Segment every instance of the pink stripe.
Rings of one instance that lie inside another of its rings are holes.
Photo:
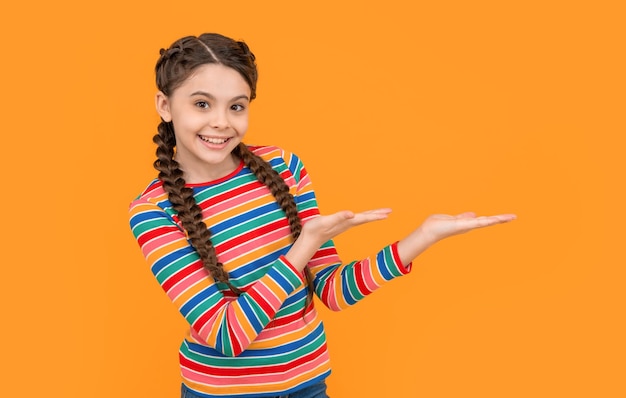
[[[208,340],[209,335],[213,328],[216,323],[221,323],[221,320],[226,316],[224,311],[216,311],[214,315],[210,318],[202,325],[193,325],[191,328],[191,332],[194,337],[199,339],[204,344],[208,344],[212,347],[214,347],[214,341],[210,342]],[[196,334],[195,330],[197,326],[199,330]],[[209,343],[213,343],[212,345]]]
[[[328,363],[329,359],[327,349],[320,356],[309,362],[293,368],[286,372],[282,372],[277,374],[271,374],[255,376],[246,375],[237,377],[233,376],[224,377],[222,378],[199,374],[185,367],[181,367],[181,371],[184,378],[195,383],[203,384],[211,386],[227,386],[231,387],[240,386],[264,385],[263,387],[268,389],[272,387],[270,383],[283,384],[290,378],[306,376],[307,373],[312,373],[315,369]],[[310,376],[315,377],[316,373]]]
[[[276,156],[280,155],[279,148],[275,146],[260,146],[262,147],[257,147],[253,149],[253,151],[256,155],[260,156],[265,155],[269,153],[275,152],[279,152]]]
[[[339,304],[335,292],[335,288],[337,283],[337,279],[341,279],[338,277],[339,273],[340,267],[332,271],[330,276],[326,281],[326,286],[328,286],[327,291],[328,293],[325,302],[329,308],[334,310],[338,310],[342,308]]]
[[[288,244],[290,235],[289,226],[286,226],[270,233],[249,241],[244,244],[235,247],[227,251],[223,252],[219,252],[219,246],[215,248],[220,254],[219,258],[224,264],[242,255],[251,253],[265,246],[282,240],[285,241],[285,245]]]
[[[263,341],[277,338],[281,338],[289,334],[297,332],[305,328],[310,329],[317,327],[317,323],[313,325],[311,324],[315,319],[317,315],[316,311],[313,307],[313,310],[309,310],[306,315],[289,324],[283,325],[276,327],[267,327],[261,332],[255,340],[255,342]]]
[[[330,264],[338,264],[342,262],[337,254],[332,254],[334,255],[331,255],[320,257],[313,258],[309,263],[309,267],[314,267],[322,265],[327,266]]]
[[[215,205],[210,208],[210,214],[217,214],[226,210],[231,210],[236,207],[238,207],[249,202],[264,196],[268,194],[268,188],[262,185],[257,188],[253,190],[248,191],[244,194],[230,198]]]
[[[180,295],[199,282],[207,278],[207,271],[203,268],[199,268],[198,270],[192,273],[171,288],[167,293],[170,299],[174,300]]]
[[[165,246],[181,238],[181,236],[184,236],[182,232],[172,232],[167,234],[159,236],[147,242],[145,242],[142,248],[144,255],[148,256],[151,253],[156,250],[160,249]]]
[[[298,190],[302,192],[302,188],[307,186],[308,185],[312,183],[308,174],[306,174],[300,181],[300,182],[298,185]]]
[[[253,333],[252,337],[247,335],[241,325],[243,322],[250,323],[240,306],[229,305],[226,309],[226,323],[225,330],[222,330],[222,333],[226,333],[227,339],[227,344],[229,344],[236,356],[241,352],[239,350],[246,350],[251,341],[256,335],[251,325],[250,328]],[[230,340],[234,337],[237,341],[240,348],[235,349],[236,345]],[[241,316],[237,316],[238,312]]]
[[[277,310],[279,309],[283,302],[277,297],[277,293],[269,289],[267,285],[259,283],[255,284],[255,289],[263,299],[265,299],[269,306]],[[284,292],[280,292],[283,293],[284,296]]]
[[[365,283],[370,292],[374,291],[375,290],[379,287],[376,283],[372,276],[371,271],[372,271],[371,266],[370,260],[371,259],[367,258],[363,260],[362,261],[362,272],[363,280]]]

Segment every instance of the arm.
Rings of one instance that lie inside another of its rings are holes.
[[[292,154],[285,159],[293,176],[296,187],[294,195],[303,224],[302,233],[285,256],[298,270],[308,266],[313,273],[316,294],[327,307],[336,311],[348,307],[373,292],[387,281],[410,272],[410,262],[402,263],[398,255],[396,244],[387,246],[371,256],[358,261],[342,263],[335,248],[332,238],[351,228],[366,223],[386,219],[391,209],[380,209],[358,213],[343,211],[327,216],[320,216],[314,191],[309,176],[301,162]]]
[[[371,293],[387,281],[410,272],[412,261],[420,254],[433,244],[447,237],[467,232],[474,229],[509,222],[515,219],[515,215],[507,214],[485,217],[477,217],[472,213],[464,213],[456,216],[442,215],[434,215],[427,218],[422,225],[396,244],[385,247],[375,255],[359,261],[342,264],[331,239],[315,252],[308,265],[315,276],[316,292],[322,301],[332,310],[340,310],[355,303]],[[305,224],[302,235],[293,246],[294,250],[299,243],[305,251],[317,247],[320,240],[337,235],[351,227],[369,221],[386,218],[388,212],[387,208],[375,211],[357,214],[341,212],[328,216],[320,216]],[[301,265],[298,261],[294,260],[296,264]]]
[[[205,269],[195,251],[188,242],[184,233],[176,224],[159,206],[146,200],[136,200],[130,207],[130,223],[132,231],[156,279],[197,335],[208,345],[226,356],[236,356],[243,352],[270,321],[288,296],[303,284],[302,275],[283,255],[269,267],[267,272],[256,281],[240,297],[226,296]]]
[[[514,220],[516,216],[509,214],[486,217],[476,217],[474,213],[464,213],[456,216],[440,215],[430,216],[416,229],[405,238],[397,243],[386,247],[374,255],[359,261],[342,264],[331,239],[350,228],[364,223],[387,218],[391,209],[381,209],[355,214],[349,211],[343,211],[327,216],[319,216],[319,212],[310,180],[302,165],[298,160],[297,167],[289,167],[297,172],[295,176],[298,183],[296,198],[304,225],[302,233],[286,256],[297,269],[303,269],[307,264],[315,276],[316,293],[330,309],[339,310],[357,302],[378,288],[386,281],[409,272],[413,260],[430,246],[440,240],[453,235],[464,233],[476,228],[485,227]]]

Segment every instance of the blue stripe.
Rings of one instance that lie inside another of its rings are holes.
[[[248,297],[239,298],[239,302],[242,310],[245,314],[246,318],[257,333],[264,329],[264,325],[260,321],[256,313],[251,304],[248,300],[252,300]],[[258,304],[256,307],[258,308]]]
[[[285,292],[290,293],[294,290],[295,290],[295,288],[289,279],[276,270],[276,268],[271,268],[268,273],[268,274]]]
[[[154,275],[156,275],[163,269],[180,258],[181,258],[192,253],[195,253],[195,249],[191,246],[185,246],[178,249],[168,254],[157,261],[152,265],[151,269]]]
[[[345,300],[349,305],[354,305],[357,301],[351,294],[349,290],[349,285],[347,281],[348,278],[352,277],[352,275],[346,275],[348,269],[347,267],[342,270],[341,286],[342,288],[342,293]],[[354,271],[352,267],[351,266],[350,270],[353,274]]]
[[[314,200],[316,199],[315,195],[312,191],[310,192],[309,192],[302,194],[299,195],[295,198],[297,203],[303,203],[307,201]]]
[[[393,276],[389,271],[386,265],[385,256],[384,250],[381,250],[376,256],[378,268],[380,271],[382,275],[385,280],[389,280],[393,279]]]
[[[209,226],[210,231],[214,236],[230,228],[246,222],[252,219],[272,212],[280,209],[280,207],[276,201],[272,202],[262,206],[255,209],[250,210],[235,217],[230,218],[220,223]]]
[[[300,168],[301,163],[300,159],[294,154],[292,154],[289,166],[289,169],[291,173],[298,182],[300,181],[300,177],[299,172],[302,168],[301,166]]]
[[[208,299],[212,296],[218,293],[218,289],[215,285],[211,285],[206,289],[204,289],[195,295],[180,308],[181,314],[186,317],[189,313],[191,311],[200,304],[204,301]]]
[[[324,334],[323,326],[321,323],[313,331],[301,339],[273,348],[249,350],[244,351],[238,356],[252,358],[256,357],[286,354],[299,349],[315,340]],[[187,341],[186,343],[193,351],[203,355],[218,357],[223,358],[228,357],[221,353],[219,344],[221,333],[221,329],[218,333],[218,345],[215,349],[211,347]]]
[[[288,246],[277,250],[248,263],[244,266],[239,267],[235,270],[229,271],[229,276],[234,279],[237,279],[247,275],[253,271],[267,267],[277,261],[280,256],[286,254],[290,247]]]
[[[134,215],[134,216],[130,218],[130,224],[132,228],[145,221],[152,221],[156,218],[165,218],[165,213],[162,211],[152,210],[147,211],[143,211]]]

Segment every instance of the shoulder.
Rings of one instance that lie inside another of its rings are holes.
[[[167,194],[163,188],[162,182],[158,179],[154,179],[141,192],[130,204],[131,209],[141,204],[147,204],[149,203],[157,205],[160,207],[165,207],[162,205],[166,202],[169,202]]]
[[[274,169],[285,167],[294,175],[299,174],[303,166],[300,158],[294,153],[277,146],[258,146],[252,145],[248,147],[252,152],[270,164]]]

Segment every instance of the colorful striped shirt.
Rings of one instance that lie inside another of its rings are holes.
[[[304,313],[307,291],[304,275],[291,265],[284,256],[293,242],[287,218],[271,193],[242,162],[236,170],[221,179],[201,184],[187,184],[194,189],[194,197],[201,208],[204,220],[209,227],[216,252],[228,273],[232,284],[244,292],[239,296],[234,296],[225,284],[215,282],[205,269],[188,239],[160,181],[155,179],[130,205],[130,226],[157,281],[191,327],[180,347],[179,356],[183,383],[199,395],[205,397],[257,397],[287,394],[323,380],[331,373],[323,325],[313,304]],[[360,261],[342,263],[333,244],[330,240],[320,248],[308,264],[314,276],[315,293],[324,304],[333,310],[340,310],[357,302],[389,280],[409,272],[411,264],[404,266],[399,259],[395,243]],[[275,147],[250,147],[250,149],[269,163],[287,183],[294,198],[303,223],[319,215],[315,194],[305,167],[297,156]]]

